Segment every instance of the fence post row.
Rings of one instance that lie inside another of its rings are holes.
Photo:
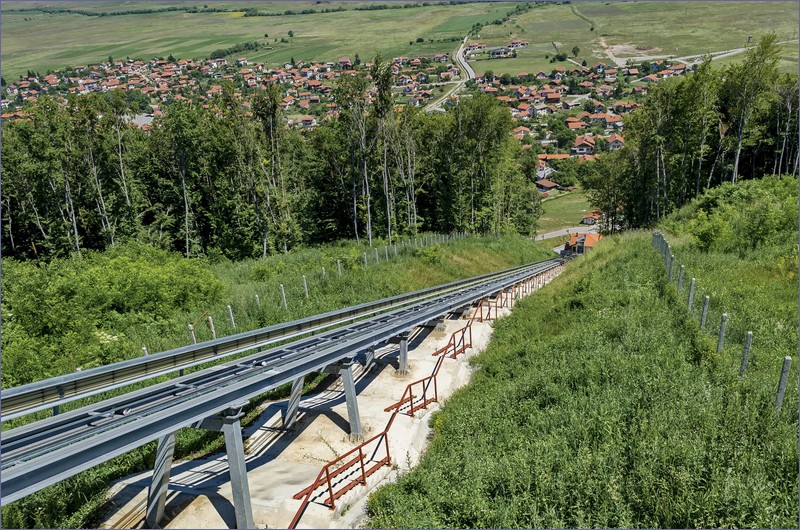
[[[783,401],[788,380],[788,377],[791,365],[792,358],[790,356],[786,356],[783,361],[781,373],[779,383],[777,396],[776,401],[776,408],[779,409],[781,408]]]
[[[747,331],[743,354],[742,362],[740,368],[740,376],[744,374],[747,364],[749,356],[752,340],[752,331]]]
[[[235,329],[236,327],[233,313],[231,305],[227,305],[227,311],[231,327]]]

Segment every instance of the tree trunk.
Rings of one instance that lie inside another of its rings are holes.
[[[184,212],[185,216],[185,254],[188,259],[190,253],[190,242],[189,219],[189,202],[185,179],[185,172],[182,155],[179,156],[181,158],[179,171],[181,180],[182,192],[185,210]]]
[[[13,253],[15,250],[15,245],[13,235],[13,231],[11,209],[11,203],[9,198],[6,198],[6,205],[7,203],[6,209],[8,220],[8,226],[9,236],[11,247]]]
[[[126,181],[125,171],[123,157],[123,153],[121,139],[121,131],[118,123],[116,128],[117,134],[117,138],[118,142],[117,146],[117,150],[119,166],[119,172],[124,196],[128,207],[131,207],[131,202]]]
[[[91,148],[88,153],[90,166],[92,171],[93,180],[98,197],[97,203],[99,212],[101,216],[101,224],[105,227],[109,234],[111,247],[115,245],[114,237],[114,233],[109,219],[100,181],[98,175],[97,167],[94,161],[93,152],[92,154]]]
[[[68,179],[64,174],[65,192],[65,198],[67,202],[68,213],[69,213],[73,231],[75,248],[79,258],[81,256],[80,243],[77,225],[77,219]]]
[[[386,204],[387,226],[387,233],[388,241],[392,241],[392,206],[390,202],[388,167],[388,156],[387,133],[385,124],[383,124],[381,128],[383,131],[382,135],[383,137],[383,169],[382,167],[383,185]]]
[[[369,245],[371,248],[373,245],[372,229],[371,220],[371,196],[367,166],[366,156],[362,161],[363,179],[363,194],[365,201],[367,216],[367,226],[366,226]]]

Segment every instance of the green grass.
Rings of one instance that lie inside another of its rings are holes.
[[[746,45],[749,35],[757,42],[758,36],[774,30],[780,40],[797,38],[797,4],[792,2],[626,2],[609,4],[594,2],[576,4],[579,11],[596,23],[595,31],[609,46],[628,45],[634,47],[627,53],[617,53],[620,57],[663,54],[691,55],[742,47]]]
[[[552,57],[557,51],[553,46],[554,41],[559,44],[559,49],[572,58],[571,50],[576,45],[582,50],[576,59],[579,63],[585,59],[590,65],[605,57],[602,53],[593,51],[593,44],[596,34],[590,31],[587,23],[574,15],[568,5],[547,4],[530,10],[529,12],[513,18],[501,26],[490,26],[483,29],[478,40],[487,45],[487,49],[508,45],[514,39],[529,41],[529,46],[517,49],[517,58],[484,60],[476,61],[473,65],[477,73],[492,69],[495,73],[507,72],[513,75],[522,72],[535,73],[540,70],[549,72],[557,66],[574,67],[571,62],[550,63],[546,56]]]
[[[528,528],[547,527],[791,527],[797,522],[797,361],[793,364],[783,409],[775,410],[775,395],[782,357],[797,353],[797,232],[791,226],[746,251],[699,247],[689,235],[693,210],[685,210],[666,224],[674,255],[698,279],[699,295],[710,294],[712,307],[708,331],[699,330],[699,304],[689,314],[686,309],[686,284],[679,295],[675,282],[667,282],[662,259],[650,243],[651,232],[637,232],[604,239],[593,252],[570,263],[565,273],[545,289],[521,301],[510,316],[498,322],[487,350],[475,359],[478,370],[469,385],[455,394],[431,419],[433,439],[418,467],[372,496],[368,504],[372,527]],[[738,375],[745,330],[754,331],[752,358],[744,377]],[[723,353],[715,353],[718,319],[723,308],[730,317]],[[797,180],[786,183],[785,189],[795,193],[782,206],[796,216]],[[756,187],[741,192],[765,195],[771,203],[778,195]]]
[[[546,199],[542,201],[542,214],[539,220],[538,233],[546,233],[557,230],[579,226],[582,217],[591,212],[591,208],[584,192],[580,191],[566,193],[551,199]]]
[[[556,66],[574,67],[571,62],[551,63],[545,57],[556,53],[553,42],[572,58],[571,50],[575,45],[581,49],[575,61],[586,61],[589,65],[599,62],[609,62],[605,46],[613,47],[616,57],[676,54],[680,56],[732,49],[744,46],[750,34],[755,39],[768,31],[776,31],[780,41],[797,37],[797,5],[791,2],[578,2],[571,5],[545,5],[510,20],[501,26],[490,26],[483,29],[478,40],[491,48],[507,45],[514,38],[530,41],[529,47],[518,49],[516,58],[490,60],[484,55],[472,65],[478,74],[490,69],[496,73],[534,73],[539,70],[550,71]],[[782,64],[783,69],[788,69],[794,56],[796,70],[796,44],[793,52],[787,49],[787,59]],[[742,54],[730,60],[741,60]],[[595,31],[589,31],[593,22]]]
[[[242,13],[204,13],[192,14],[183,12],[103,17],[88,17],[79,15],[7,12],[3,14],[2,53],[4,77],[12,79],[29,69],[42,72],[66,66],[101,62],[110,55],[117,59],[128,57],[148,59],[154,56],[203,57],[215,50],[246,41],[257,41],[275,48],[245,55],[251,60],[279,65],[293,57],[297,60],[336,60],[343,55],[352,58],[357,52],[364,60],[379,51],[388,57],[450,52],[455,44],[451,42],[430,43],[427,39],[439,39],[465,35],[473,24],[501,18],[514,5],[510,3],[474,3],[372,11],[351,11],[275,17],[244,17]],[[281,10],[311,8],[322,9],[319,4],[309,3],[273,4]],[[273,42],[287,36],[290,29],[296,36],[288,43]],[[419,37],[425,38],[425,43],[408,44]],[[258,5],[261,11],[272,11],[277,9]],[[71,7],[71,2],[62,2],[59,7]],[[3,3],[5,9],[19,7]],[[352,8],[353,4],[345,3],[346,8]]]
[[[62,260],[59,275],[23,274],[31,270],[5,260],[3,280],[3,343],[4,379],[16,379],[7,371],[29,369],[31,351],[38,351],[58,336],[66,337],[57,344],[65,360],[59,367],[82,361],[83,367],[139,356],[145,344],[151,353],[189,344],[187,324],[195,321],[199,341],[211,338],[201,316],[206,312],[213,316],[218,337],[290,320],[521,264],[551,258],[549,250],[522,237],[501,238],[472,238],[419,249],[408,249],[386,264],[381,246],[381,264],[375,264],[373,251],[368,253],[370,266],[363,268],[363,252],[369,250],[349,242],[302,250],[270,258],[233,263],[186,260],[177,255],[160,258],[168,267],[151,266],[149,262],[130,260],[131,251],[115,250],[121,258],[106,260],[94,259],[90,253],[79,261]],[[93,527],[100,512],[108,482],[131,473],[152,468],[155,446],[150,444],[2,508],[4,526],[58,528]],[[178,283],[168,273],[184,265],[190,281],[209,285],[209,294],[193,283],[177,286],[179,299],[184,288],[196,289],[198,301],[171,310],[165,304],[165,284]],[[193,429],[183,429],[178,434],[177,458],[221,448],[220,436]],[[95,329],[120,338],[116,341],[99,349],[103,359],[86,359],[86,351],[98,351]],[[4,429],[50,415],[44,412],[2,424]],[[59,327],[42,336],[35,333],[31,321]],[[227,321],[226,305],[233,307],[237,327],[235,331]],[[281,308],[279,284],[285,284],[288,311]],[[80,400],[62,407],[63,412],[89,404],[90,400]],[[286,387],[267,394],[272,400],[286,395]],[[308,277],[309,299],[304,298],[302,276]],[[337,277],[337,258],[343,263],[343,277]],[[309,377],[306,384],[312,388],[321,378]],[[43,373],[48,366],[35,374],[37,379],[55,374]],[[261,306],[256,305],[254,294],[260,294]],[[323,280],[321,266],[326,266],[327,278]],[[255,414],[253,406],[248,408],[251,421]],[[34,295],[48,301],[37,304]]]
[[[787,43],[779,45],[781,55],[778,64],[778,68],[780,72],[793,73],[798,73],[798,48],[797,43],[792,44]],[[713,64],[718,67],[722,66],[742,60],[743,54],[736,55],[713,60]]]

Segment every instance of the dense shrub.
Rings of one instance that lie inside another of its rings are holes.
[[[199,305],[219,297],[225,292],[224,285],[210,271],[208,265],[198,260],[184,259],[180,255],[140,244],[114,246],[107,252],[88,252],[82,260],[60,259],[48,263],[19,261],[8,259],[3,261],[3,387],[14,386],[100,364],[122,360],[125,351],[132,352],[140,348],[126,347],[125,331],[131,327],[164,320],[175,311]]]

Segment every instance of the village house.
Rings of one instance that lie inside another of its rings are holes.
[[[581,135],[576,138],[572,147],[570,151],[572,155],[593,154],[595,146],[595,142],[594,138],[588,135]]]
[[[616,150],[621,149],[624,145],[624,138],[614,132],[613,134],[606,138],[608,145],[609,150]]]
[[[536,180],[535,184],[538,190],[541,192],[547,193],[553,190],[558,188],[558,184],[547,179],[543,179]]]
[[[565,245],[562,254],[563,255],[583,254],[596,246],[598,242],[602,239],[602,235],[591,233],[580,233],[576,234],[572,234],[569,241]]]
[[[504,47],[498,48],[490,51],[489,53],[490,57],[494,58],[498,58],[511,57],[513,53],[512,49]]]

